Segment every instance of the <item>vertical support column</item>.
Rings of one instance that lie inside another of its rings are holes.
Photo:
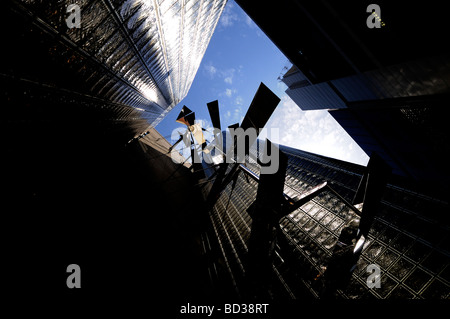
[[[247,265],[248,293],[250,297],[265,297],[268,292],[270,295],[270,288],[272,264],[272,259],[276,241],[277,231],[279,228],[279,220],[281,213],[283,199],[283,193],[287,163],[287,157],[277,148],[272,147],[272,151],[275,149],[279,154],[279,167],[276,173],[272,174],[261,174],[256,199],[252,206],[252,212],[250,212],[252,219],[252,225],[250,238]],[[266,149],[264,154],[267,154],[268,149],[271,149],[271,142],[266,140]],[[270,165],[267,161],[263,161],[262,165]]]
[[[355,268],[361,254],[365,239],[366,239],[375,217],[379,209],[379,205],[384,193],[391,169],[376,153],[373,153],[368,164],[353,201],[353,204],[363,203],[359,224],[357,219],[352,220],[343,228],[324,276],[324,282],[325,286],[321,296],[323,298],[332,298],[336,290],[345,287],[351,278],[352,273]]]

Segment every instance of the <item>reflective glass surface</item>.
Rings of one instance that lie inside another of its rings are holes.
[[[142,114],[153,126],[157,125],[167,113],[186,96],[188,92],[226,2],[225,0],[192,1],[176,0],[127,0],[123,1],[101,0],[54,1],[50,2],[37,0],[21,0],[27,9],[37,15],[42,26],[61,36],[64,43],[75,48],[78,54],[66,62],[73,65],[86,81],[92,95],[104,98],[114,102],[126,104],[146,112]],[[72,4],[80,6],[80,28],[68,28],[65,20],[70,16],[66,9]],[[83,60],[88,60],[94,64],[89,68]]]

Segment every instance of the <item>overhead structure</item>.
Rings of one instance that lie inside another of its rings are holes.
[[[260,83],[260,85],[255,94],[255,95],[241,124],[236,123],[228,127],[231,128],[240,128],[243,130],[233,130],[237,134],[233,136],[232,149],[228,148],[227,153],[231,152],[236,155],[237,146],[240,142],[245,144],[245,156],[249,156],[249,149],[256,140],[261,130],[265,125],[279,103],[280,99],[263,83]],[[217,175],[208,197],[208,201],[210,205],[214,205],[214,199],[217,199],[221,192],[228,184],[231,180],[231,178],[226,178],[225,176],[235,172],[239,166],[239,162],[229,163],[226,160],[218,169]],[[211,121],[220,127],[220,122],[218,102],[214,101],[207,104],[210,115]],[[245,141],[246,135],[243,133],[248,129],[254,129],[257,134],[250,134],[251,137]],[[230,163],[232,166],[227,174],[225,174],[229,168]]]
[[[280,221],[284,218],[312,200],[325,196],[332,196],[348,209],[348,221],[342,228],[338,239],[330,251],[330,255],[321,261],[323,272],[318,273],[314,284],[321,298],[329,298],[348,283],[359,259],[365,239],[374,219],[390,173],[389,167],[374,153],[361,180],[353,201],[347,199],[334,189],[334,185],[325,181],[294,197],[290,197],[285,192],[285,179],[288,162],[287,156],[269,140],[264,141],[264,152],[258,151],[258,164],[261,168],[259,176],[246,167],[244,163],[239,163],[237,157],[227,157],[231,162],[224,162],[214,167],[215,171],[210,179],[214,178],[207,197],[207,205],[212,209],[224,190],[228,189],[229,194],[228,202],[235,188],[241,171],[244,173],[248,184],[250,178],[258,182],[257,193],[253,203],[245,210],[252,219],[250,235],[247,242],[248,249],[243,267],[245,268],[246,278],[243,290],[246,296],[253,298],[270,296],[272,265],[278,239],[283,233],[280,228]],[[263,84],[261,84],[241,124],[236,123],[228,127],[235,130],[241,128],[233,137],[232,145],[227,148],[227,152],[236,152],[237,143],[242,137],[246,139],[245,157],[250,154],[249,149],[257,138],[242,133],[247,129],[255,129],[259,134],[259,129],[264,127],[279,102],[278,98]],[[273,174],[264,174],[262,169],[266,162],[262,156],[269,154],[268,149],[279,154],[278,170]],[[207,103],[211,121],[220,129],[218,101]]]
[[[197,143],[202,146],[202,150],[208,153],[208,150],[205,150],[206,145],[206,141],[202,132],[204,130],[199,123],[195,123],[195,113],[186,106],[184,106],[177,117],[176,122],[186,125],[188,129],[184,134],[180,134],[180,138],[176,142],[176,143],[172,145],[171,150],[182,140],[182,136],[186,136],[190,133],[191,137],[194,138]],[[190,147],[190,144],[185,141],[186,147]],[[193,139],[191,142],[194,143]]]
[[[219,105],[218,100],[217,100],[207,103],[208,110],[211,118],[211,120],[213,127],[219,129],[217,130],[221,130],[220,116],[219,111]]]

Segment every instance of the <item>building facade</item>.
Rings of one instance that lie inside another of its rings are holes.
[[[385,189],[379,210],[372,224],[360,255],[347,283],[332,293],[332,299],[383,299],[387,298],[414,299],[449,299],[450,287],[449,269],[450,265],[449,234],[449,220],[445,213],[449,207],[447,199],[434,197],[410,181],[394,175],[390,179]],[[281,151],[289,157],[283,192],[292,199],[326,181],[332,190],[322,192],[291,213],[279,220],[279,228],[272,266],[271,278],[259,296],[281,299],[323,298],[325,289],[330,285],[326,273],[338,254],[343,232],[354,222],[359,220],[360,216],[349,204],[354,196],[364,172],[365,167],[286,147],[280,146]],[[245,297],[248,272],[247,264],[252,223],[252,218],[249,207],[256,200],[259,166],[255,163],[246,163],[247,168],[240,172],[235,183],[229,183],[209,213],[212,226],[210,237],[216,237],[222,255],[216,259],[214,268],[228,278],[237,295]],[[373,264],[381,270],[379,287],[375,287],[369,283]],[[256,148],[251,151],[256,154]]]
[[[448,189],[447,182],[450,176],[443,168],[446,164],[445,154],[450,150],[448,140],[450,133],[445,121],[445,104],[433,107],[428,104],[420,106],[411,106],[377,109],[354,109],[328,110],[329,113],[367,154],[375,152],[384,158],[392,168],[395,173],[429,184],[439,185],[442,190]]]
[[[448,149],[450,133],[442,119],[450,94],[450,52],[443,44],[439,34],[448,28],[442,15],[446,11],[442,4],[421,6],[419,23],[412,23],[409,19],[417,14],[417,7],[411,6],[405,1],[379,1],[375,4],[370,1],[347,1],[343,3],[328,1],[294,1],[273,6],[268,0],[255,5],[246,0],[236,1],[285,55],[293,65],[280,79],[288,86],[286,93],[302,110],[329,110],[332,115],[369,156],[375,151],[388,163],[397,174],[446,186],[449,176],[446,172],[446,165],[440,159]]]
[[[393,80],[390,84],[394,87],[406,80],[418,85],[417,73],[434,70],[436,65],[443,66],[440,59],[434,60],[420,60],[431,57],[448,56],[449,51],[442,42],[440,37],[442,30],[449,30],[445,23],[445,4],[430,4],[421,7],[418,16],[418,7],[408,5],[408,1],[377,1],[375,6],[371,0],[358,1],[354,0],[338,3],[331,1],[291,1],[274,5],[270,0],[263,0],[256,5],[250,0],[236,0],[239,5],[286,56],[304,75],[311,83],[315,84],[362,74],[378,69],[382,69],[382,75]],[[412,69],[400,69],[401,64],[410,61],[423,61],[418,64],[411,64]],[[384,22],[374,27],[373,23],[379,18]],[[415,23],[411,23],[411,17],[421,18]],[[402,79],[398,71],[403,71],[406,79]],[[439,82],[439,77],[434,73],[435,83]],[[441,75],[447,73],[444,69],[440,68]],[[373,73],[373,77],[380,76],[380,73]],[[432,67],[427,70],[423,66]],[[377,83],[384,81],[380,78]]]
[[[195,264],[189,238],[193,236],[197,206],[179,210],[187,200],[200,201],[188,168],[176,165],[168,155],[169,143],[152,128],[187,94],[226,1],[123,1],[107,0],[55,1],[11,0],[2,3],[3,15],[0,23],[4,49],[0,68],[1,140],[5,162],[2,180],[5,186],[2,198],[5,225],[4,238],[5,271],[9,274],[5,282],[11,300],[46,305],[45,300],[52,300],[53,305],[81,305],[88,300],[104,300],[111,304],[133,303],[140,298],[160,304],[177,295],[181,298],[196,290],[188,288],[198,281],[194,275],[199,267]],[[75,263],[81,267],[81,289],[72,290],[66,285],[67,267]],[[80,25],[72,27],[67,21],[77,10],[67,12],[71,4],[79,7]],[[24,274],[32,266],[37,276],[32,284]],[[177,233],[168,235],[165,225],[170,221],[173,230]],[[184,267],[181,272],[178,266],[182,260]],[[188,267],[188,259],[194,263]]]
[[[414,62],[410,62],[371,71],[349,77],[313,84],[294,65],[281,79],[288,87],[285,93],[303,110],[327,110],[333,117],[364,151],[369,157],[374,151],[392,166],[394,173],[420,180],[439,183],[445,189],[449,175],[442,169],[446,166],[441,155],[448,152],[450,132],[444,121],[445,106],[447,102],[449,88],[446,83],[450,83],[445,74],[450,74],[445,71],[446,59],[435,57]]]
[[[14,70],[6,70],[5,74],[31,78],[44,84],[55,85],[122,105],[129,106],[135,110],[153,126],[157,125],[167,113],[186,96],[226,3],[226,0],[198,1],[149,1],[143,0],[107,1],[66,1],[50,2],[35,0],[12,1],[13,10],[30,19],[36,29],[35,34],[43,33],[52,39],[46,54],[46,59],[52,59],[53,65],[43,65],[43,69],[62,68],[66,76],[60,81],[34,75],[35,67],[10,65]],[[30,51],[29,47],[22,48],[16,45],[20,55]],[[82,83],[67,83],[67,76]],[[40,62],[35,53],[29,59]],[[78,27],[73,25],[78,18]]]

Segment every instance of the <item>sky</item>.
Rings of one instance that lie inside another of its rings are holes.
[[[183,104],[196,113],[196,119],[207,129],[212,128],[206,104],[218,99],[222,130],[232,124],[241,122],[261,82],[274,92],[281,100],[265,127],[268,133],[262,132],[259,137],[262,138],[277,130],[279,134],[270,134],[269,139],[275,143],[367,166],[369,158],[353,140],[329,114],[326,110],[302,111],[285,93],[287,86],[277,79],[292,65],[289,61],[271,41],[234,1],[228,1],[216,28],[188,94],[182,101],[169,112],[156,128],[169,142],[174,143],[178,138],[177,129],[181,134],[187,127],[175,122]],[[183,153],[189,155],[188,149]],[[183,147],[181,142],[178,148]]]

